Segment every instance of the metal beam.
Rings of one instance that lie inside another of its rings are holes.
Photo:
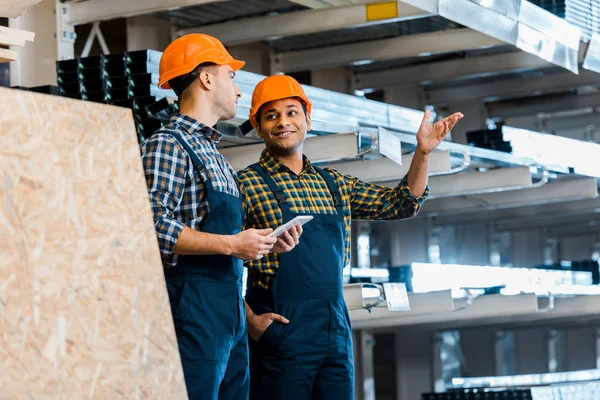
[[[431,191],[430,199],[445,197],[462,196],[466,194],[500,192],[509,190],[526,189],[532,187],[532,181],[529,167],[517,167],[515,168],[502,168],[481,172],[471,172],[452,175],[431,177],[429,180],[429,184]]]
[[[576,237],[587,236],[600,235],[600,225],[590,221],[587,227],[577,226],[573,227],[571,226],[555,227],[548,230],[547,235],[554,237]]]
[[[545,98],[535,97],[524,98],[512,101],[500,102],[492,102],[487,104],[488,114],[490,118],[495,118],[508,119],[512,117],[517,117],[533,115],[540,113],[548,113],[587,108],[600,106],[600,94],[579,95],[565,95]]]
[[[307,7],[313,9],[321,9],[338,5],[339,2],[334,1],[322,0],[289,0],[293,3]],[[347,1],[342,0],[342,3],[347,3]],[[365,0],[366,3],[369,0]]]
[[[538,216],[534,218],[524,219],[509,221],[501,221],[494,225],[494,231],[497,232],[504,231],[525,230],[547,228],[568,227],[572,228],[579,227],[588,227],[595,224],[599,230],[600,228],[600,212],[586,214],[559,216],[548,216],[542,217]]]
[[[513,52],[513,53],[476,57],[470,57],[462,59],[416,65],[414,66],[377,71],[360,73],[355,75],[355,88],[360,89],[378,89],[382,88],[419,85],[424,82],[433,82],[443,80],[473,78],[543,68],[553,66],[550,63],[536,56],[523,52]]]
[[[354,176],[366,182],[381,182],[402,179],[407,172],[412,161],[413,155],[402,155],[402,165],[399,165],[393,161],[387,158],[371,159],[355,161],[351,161],[327,164],[326,166],[342,173]],[[450,151],[436,151],[431,154],[430,160],[429,173],[440,173],[449,172],[451,168]]]
[[[527,189],[485,194],[481,195],[434,199],[425,202],[421,212],[433,215],[438,215],[446,213],[460,213],[516,207],[527,205],[536,205],[594,198],[598,198],[598,184],[596,178],[587,178],[561,181],[554,183],[550,183],[538,188]]]
[[[399,2],[397,3],[397,17],[368,22],[365,9],[365,4],[355,4],[342,7],[332,7],[285,13],[269,16],[265,16],[235,20],[222,23],[207,25],[179,30],[176,35],[180,36],[191,33],[203,33],[215,36],[226,45],[236,45],[266,40],[272,38],[276,38],[314,33],[367,25],[390,23],[415,18],[426,17],[431,15],[418,8]]]
[[[481,167],[490,167],[491,165],[526,166],[538,165],[531,158],[527,157],[516,156],[512,154],[455,143],[447,141],[442,141],[438,146],[437,150],[448,150],[452,152],[467,154],[471,160],[471,165],[477,165]],[[416,135],[407,134],[385,129],[386,128],[378,128],[379,132],[385,131],[392,132],[395,136],[399,138],[402,144],[413,145],[417,144]],[[555,172],[569,174],[569,166],[563,165],[547,165],[543,165],[549,170]],[[362,130],[367,132],[367,129]]]
[[[557,118],[548,119],[544,120],[542,126],[545,131],[551,132],[555,132],[569,130],[576,128],[582,128],[588,126],[596,126],[600,125],[600,114],[596,113],[590,114],[571,117]]]
[[[470,49],[493,47],[506,44],[501,41],[469,29],[457,29],[430,33],[395,37],[395,38],[355,43],[290,52],[274,54],[272,65],[275,70],[281,72],[293,72],[348,65],[358,61],[379,61],[414,57],[439,53],[444,53]]]
[[[528,95],[566,91],[570,89],[591,85],[600,85],[600,75],[596,73],[588,71],[581,71],[579,75],[568,73],[550,74],[538,77],[519,78],[500,80],[488,83],[473,85],[464,85],[448,88],[427,91],[429,103],[434,105],[449,104],[456,104],[461,102],[480,101],[494,101],[496,100],[523,97]]]
[[[431,190],[430,199],[471,195],[480,195],[486,193],[493,193],[525,189],[533,187],[530,170],[529,167],[516,167],[514,168],[502,168],[481,172],[475,172],[462,173],[430,177],[428,183]],[[398,185],[398,181],[383,182],[383,186],[394,187]]]
[[[591,199],[571,201],[565,203],[555,203],[540,205],[534,205],[524,206],[506,209],[483,211],[478,210],[474,212],[455,214],[441,215],[433,218],[432,222],[434,226],[451,226],[492,223],[535,220],[538,219],[550,219],[560,217],[576,217],[582,215],[589,215],[600,213],[600,202],[595,198]],[[425,218],[429,217],[425,208],[416,218]]]
[[[358,156],[357,139],[355,132],[346,133],[308,138],[304,144],[304,154],[314,163],[324,162],[339,159],[351,158]],[[236,171],[243,169],[259,160],[261,152],[266,148],[263,142],[258,144],[221,148],[219,150],[225,157]]]
[[[189,6],[193,6],[216,2],[226,1],[224,0],[128,0],[124,1],[108,0],[93,0],[82,2],[70,2],[63,5],[63,9],[67,16],[67,23],[74,25],[79,25],[99,21],[126,17],[130,17]]]

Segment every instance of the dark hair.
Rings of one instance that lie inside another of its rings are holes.
[[[191,84],[197,77],[202,71],[214,68],[217,64],[210,62],[200,63],[194,70],[193,69],[190,73],[180,76],[174,78],[169,81],[169,84],[174,91],[179,98],[183,93]]]
[[[258,110],[256,116],[256,122],[259,128],[260,128],[261,124],[261,116],[263,109],[267,103],[264,103]],[[292,97],[297,100],[301,103],[304,112],[306,118],[308,115],[306,103],[301,98],[297,97]]]

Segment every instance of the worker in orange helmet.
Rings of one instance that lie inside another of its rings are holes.
[[[166,89],[172,88],[178,96],[181,112],[173,115],[168,125],[161,128],[142,144],[142,157],[173,317],[188,395],[191,400],[237,400],[247,398],[249,389],[248,348],[245,307],[242,297],[242,283],[243,260],[258,260],[271,251],[289,251],[297,241],[287,233],[279,239],[267,236],[272,229],[241,229],[243,222],[242,203],[233,168],[217,150],[216,145],[222,134],[213,128],[217,121],[231,119],[236,115],[237,103],[241,93],[234,81],[235,74],[245,63],[233,58],[216,38],[202,34],[192,34],[178,38],[166,48],[160,61],[159,87]]]
[[[426,112],[416,137],[418,144],[408,173],[394,189],[364,182],[355,177],[342,174],[334,170],[317,168],[303,153],[303,144],[311,125],[311,103],[298,82],[290,76],[276,75],[265,78],[257,85],[253,94],[249,119],[266,146],[258,162],[239,173],[240,189],[244,197],[244,208],[247,212],[246,227],[259,228],[278,225],[300,215],[312,215],[314,219],[305,224],[301,242],[291,251],[282,255],[276,252],[250,262],[246,301],[253,311],[247,319],[250,341],[251,399],[273,400],[277,399],[296,400],[322,399],[353,400],[354,374],[351,326],[343,296],[342,269],[350,262],[350,219],[385,220],[410,218],[416,215],[428,194],[427,177],[429,155],[439,144],[454,125],[462,118],[462,114],[456,113],[432,125],[428,123],[430,112]]]

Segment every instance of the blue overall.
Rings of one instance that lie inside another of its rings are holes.
[[[280,255],[279,270],[269,290],[248,285],[246,300],[256,314],[274,312],[288,318],[289,324],[272,323],[257,342],[250,341],[251,400],[301,400],[318,399],[353,400],[353,377],[354,373],[350,322],[343,296],[343,284],[342,280],[345,244],[344,223],[341,198],[338,188],[330,174],[316,167],[326,182],[336,206],[337,215],[315,214],[313,220],[303,226],[304,230],[299,243],[292,251]],[[274,194],[282,211],[284,223],[297,216],[291,210],[284,193],[258,163],[250,167],[258,172]]]
[[[165,270],[167,286],[189,399],[194,400],[242,400],[248,398],[249,386],[249,362],[245,307],[242,296],[242,283],[243,261],[237,258],[223,255],[209,255],[207,256],[184,256],[175,267]],[[202,222],[201,232],[224,235],[232,235],[240,232],[243,222],[241,198],[216,191],[207,174],[203,172],[205,168],[201,161],[187,143],[177,134],[171,133],[184,146],[194,165],[203,177],[210,209],[209,213]]]

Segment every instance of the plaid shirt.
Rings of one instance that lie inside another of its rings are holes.
[[[364,182],[352,176],[343,174],[331,169],[325,169],[332,174],[339,188],[343,204],[346,243],[345,254],[345,265],[350,264],[350,249],[351,219],[374,220],[382,220],[403,219],[415,216],[429,194],[429,187],[421,197],[417,198],[411,194],[406,175],[397,187],[392,189],[382,186]],[[297,176],[288,168],[276,159],[264,149],[259,162],[273,178],[279,187],[283,189],[293,213],[320,214],[336,214],[336,210],[326,183],[305,156],[302,172]],[[282,224],[282,213],[272,192],[268,186],[256,172],[249,167],[238,173],[240,189],[244,198],[243,206],[246,217],[246,228],[274,228]],[[264,256],[261,260],[249,262],[249,279],[254,286],[268,288],[273,280],[279,267],[279,255],[275,253]]]
[[[142,144],[142,160],[148,188],[160,250],[165,267],[174,267],[183,256],[173,254],[173,250],[179,236],[185,226],[198,231],[202,221],[208,214],[210,210],[203,178],[193,164],[186,150],[170,133],[177,131],[195,152],[203,163],[216,191],[224,192],[232,195],[239,196],[235,173],[232,167],[216,149],[216,145],[222,134],[186,115],[174,114],[169,124],[160,129]]]

